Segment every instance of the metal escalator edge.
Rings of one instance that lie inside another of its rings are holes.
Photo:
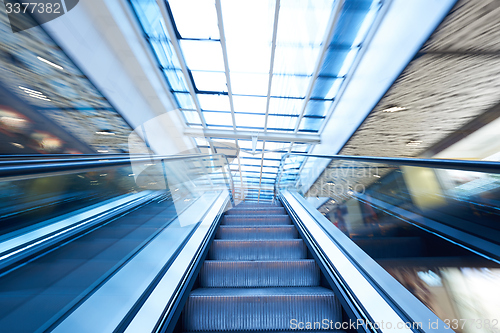
[[[0,274],[4,274],[23,264],[25,261],[43,254],[55,248],[72,240],[86,232],[102,225],[108,221],[154,200],[162,197],[166,194],[162,192],[141,191],[143,192],[133,194],[125,195],[113,200],[108,200],[105,204],[99,205],[93,205],[91,209],[82,209],[77,211],[76,214],[66,214],[63,218],[49,220],[38,224],[39,228],[29,227],[12,233],[12,236],[4,235],[0,241]]]
[[[298,230],[320,267],[331,286],[338,293],[341,302],[348,315],[366,322],[374,323],[389,322],[395,327],[399,323],[421,324],[420,328],[398,328],[398,332],[448,332],[447,327],[437,316],[394,279],[379,265],[338,229],[299,194],[286,191],[282,191],[280,197],[282,203],[297,226]],[[377,330],[365,325],[360,331],[370,332],[379,331],[392,331],[388,328]],[[438,322],[438,328],[432,330],[429,326],[429,322]]]
[[[224,191],[205,194],[180,213],[171,227],[160,231],[144,248],[128,261],[109,279],[54,327],[52,332],[150,332],[163,331],[170,322],[176,322],[187,293],[184,291],[190,289],[196,275],[201,267],[200,262],[204,258],[224,210],[230,201],[229,193]],[[182,217],[194,221],[189,225],[180,225]]]

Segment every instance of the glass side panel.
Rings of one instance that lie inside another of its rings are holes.
[[[158,265],[141,265],[142,273],[152,278],[156,276],[160,267],[171,259],[201,222],[197,217],[208,211],[221,192],[234,193],[228,170],[228,160],[219,155],[163,159],[153,156],[133,158],[131,162],[127,156],[103,155],[98,165],[83,167],[85,159],[66,159],[61,155],[56,163],[39,156],[23,160],[0,161],[4,167],[0,173],[0,257],[11,260],[8,267],[2,262],[0,278],[0,292],[4,306],[0,307],[3,332],[30,332],[43,331],[52,325],[65,319],[73,310],[74,306],[98,292],[104,281],[123,273],[122,269],[145,251],[152,255],[159,241],[160,255],[154,257]],[[26,249],[30,250],[29,257],[15,258]],[[17,168],[17,174],[8,174],[3,171],[7,168]],[[62,237],[67,231],[78,230],[78,234]],[[103,166],[107,160],[120,164]],[[19,321],[19,317],[29,316],[30,320]],[[93,159],[87,158],[86,162],[98,163]],[[141,288],[141,284],[134,283],[134,288]],[[102,212],[115,215],[103,217]],[[30,174],[27,169],[22,165],[30,165]],[[49,176],[47,167],[53,168]],[[122,289],[120,296],[128,293]],[[39,243],[48,246],[41,249]],[[33,311],[35,305],[41,311]],[[47,244],[56,239],[56,244]],[[120,282],[127,284],[126,278]]]
[[[292,155],[284,161],[283,170],[278,177],[278,188],[298,192],[314,207],[439,317],[444,321],[466,321],[456,332],[494,332],[492,326],[476,325],[476,323],[494,322],[500,310],[500,292],[497,286],[500,282],[500,252],[496,249],[500,242],[500,174],[447,169],[384,164],[335,159],[308,157],[304,165],[297,156]]]

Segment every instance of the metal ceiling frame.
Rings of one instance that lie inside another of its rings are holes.
[[[221,46],[231,116],[232,130],[221,130],[208,128],[197,94],[198,93],[188,68],[179,43],[181,36],[178,34],[167,4],[167,0],[155,0],[158,5],[174,50],[177,57],[191,97],[201,121],[201,128],[188,127],[185,122],[184,136],[204,138],[208,143],[212,152],[217,153],[213,138],[225,138],[233,140],[238,148],[240,140],[253,140],[255,145],[256,136],[262,143],[260,163],[259,186],[262,185],[264,165],[266,150],[266,142],[289,142],[290,146],[276,151],[292,152],[295,143],[312,145],[321,143],[320,134],[334,109],[335,103],[330,107],[317,134],[312,134],[299,132],[300,125],[305,116],[305,112],[311,97],[331,42],[346,0],[335,0],[333,9],[327,24],[327,30],[323,39],[319,53],[299,114],[292,132],[269,131],[268,126],[276,48],[278,27],[281,4],[279,0],[275,0],[274,17],[271,50],[265,113],[263,129],[256,130],[237,130],[232,87],[223,17],[221,0],[214,0],[217,17],[218,28],[220,37],[217,41]],[[239,154],[237,154],[238,170],[240,178],[240,186],[244,189],[243,182],[242,161]],[[356,57],[355,63],[359,58],[360,52]],[[260,199],[260,190],[257,198]],[[370,33],[365,37],[368,39]],[[349,72],[352,72],[352,67]]]

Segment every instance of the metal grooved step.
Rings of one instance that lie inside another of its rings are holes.
[[[250,215],[259,214],[280,215],[286,214],[284,207],[265,207],[267,208],[261,207],[263,208],[235,208],[230,210],[226,212],[226,215]]]
[[[192,291],[186,302],[181,319],[183,332],[210,333],[223,332],[240,333],[273,332],[286,333],[292,330],[292,319],[301,322],[341,322],[341,306],[332,290],[322,287],[320,269],[314,260],[307,259],[307,248],[283,207],[272,204],[262,205],[242,203],[226,213],[212,243],[199,274],[199,288]],[[332,332],[334,325],[327,328],[321,327],[321,332]]]
[[[215,260],[278,260],[301,259],[305,258],[307,254],[307,249],[302,239],[293,239],[289,240],[259,240],[247,241],[225,240],[214,240],[208,254],[208,259]]]
[[[290,330],[292,320],[295,319],[299,322],[320,322],[325,319],[335,321],[340,318],[340,308],[332,291],[322,287],[290,287],[288,288],[202,288],[194,290],[191,294],[185,306],[184,328],[189,331],[209,330],[213,331],[250,330]]]
[[[278,225],[291,224],[290,216],[286,215],[254,215],[250,216],[232,215],[225,215],[222,221],[222,225]]]
[[[208,260],[204,262],[200,274],[200,285],[205,288],[216,287],[230,288],[237,287],[284,287],[319,286],[320,280],[320,271],[314,260],[310,259],[304,260],[280,261],[220,261]]]
[[[270,227],[264,226],[230,226],[222,225],[218,230],[216,234],[216,238],[221,239],[241,240],[274,239],[291,239],[298,238],[298,233],[296,229],[293,225],[278,225]]]

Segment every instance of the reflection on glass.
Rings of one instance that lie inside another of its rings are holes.
[[[463,327],[455,328],[455,332],[498,332],[493,328],[500,312],[500,253],[494,249],[500,242],[500,175],[477,172],[394,165],[343,160],[308,157],[306,163],[302,165],[304,157],[291,155],[284,162],[278,178],[279,189],[286,189],[299,192],[339,229],[446,323],[455,320],[466,319]]]

